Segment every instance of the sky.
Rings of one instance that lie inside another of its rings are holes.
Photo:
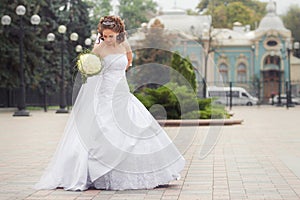
[[[170,9],[174,7],[175,4],[177,8],[188,9],[188,8],[195,9],[195,8],[200,1],[201,0],[153,0],[157,2],[159,6],[160,6],[164,9]],[[276,0],[277,4],[277,14],[279,14],[280,15],[285,13],[288,9],[290,5],[296,4],[300,6],[300,0]],[[261,0],[259,1],[265,2],[269,2],[269,0]]]

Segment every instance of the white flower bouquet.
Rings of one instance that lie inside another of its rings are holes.
[[[82,53],[78,56],[76,64],[79,72],[81,73],[83,83],[86,83],[88,77],[90,77],[96,75],[100,73],[102,69],[102,65],[100,57],[93,53],[89,51],[87,51]]]

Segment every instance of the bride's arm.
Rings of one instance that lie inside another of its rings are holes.
[[[126,72],[132,64],[133,57],[131,48],[127,40],[126,40],[122,43],[124,43],[124,46],[126,50],[127,60],[128,58],[128,63],[126,67]]]
[[[126,67],[126,70],[130,69],[128,68],[132,65],[133,55],[132,57],[132,52],[130,51],[131,52],[127,52],[127,55],[128,63]]]

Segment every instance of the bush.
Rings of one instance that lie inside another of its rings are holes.
[[[214,99],[202,99],[195,97],[194,91],[189,90],[186,86],[180,86],[175,83],[169,83],[156,89],[149,88],[145,88],[141,90],[134,93],[134,94],[145,106],[149,110],[153,105],[158,104],[164,107],[168,119],[212,119],[229,118],[229,115],[225,109],[225,107],[221,105],[212,105]],[[161,113],[158,109],[150,109],[154,117],[162,117],[158,115]]]

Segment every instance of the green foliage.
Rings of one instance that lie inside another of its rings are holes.
[[[160,20],[156,19],[153,23],[150,28],[144,28],[143,30],[145,34],[145,38],[144,40],[140,42],[140,46],[141,47],[136,50],[136,57],[135,64],[139,65],[147,63],[158,63],[162,64],[169,65],[171,58],[172,53],[169,51],[171,50],[173,46],[172,39],[173,36],[164,29],[164,25],[162,24]]]
[[[229,0],[225,1],[219,0],[215,0],[211,1],[207,0],[202,0],[197,7],[200,11],[204,11],[204,14],[208,14],[212,15],[213,21],[213,26],[217,28],[231,28],[234,22],[240,22],[245,25],[250,24],[254,28],[256,23],[258,23],[265,14],[265,9],[266,3],[261,2],[253,0]]]
[[[171,66],[174,70],[175,68],[175,74],[173,71],[171,74],[171,82],[174,82],[179,84],[180,85],[187,85],[188,82],[191,88],[192,87],[195,92],[196,90],[196,77],[194,69],[192,64],[188,58],[182,58],[177,52],[173,54],[171,62]],[[181,74],[182,76],[178,75]]]
[[[207,119],[228,118],[229,116],[224,107],[220,105],[216,105],[212,106],[212,99],[200,99],[195,96],[194,92],[189,89],[185,86],[180,86],[175,83],[169,83],[156,89],[146,88],[135,93],[135,96],[144,104],[147,109],[150,109],[154,104],[158,104],[164,107],[167,113],[167,119]],[[155,110],[151,110],[153,115],[155,116],[159,113]]]
[[[140,27],[142,23],[146,22],[147,23],[151,17],[153,17],[156,12],[157,7],[157,3],[155,1],[151,0],[120,0],[119,3],[120,4],[119,9],[119,14],[122,19],[124,19],[126,25],[126,29],[128,30],[138,28]]]
[[[200,14],[196,11],[191,9],[187,9],[186,11],[187,15],[198,15]]]
[[[91,23],[97,26],[98,23],[100,18],[103,16],[105,16],[110,15],[110,14],[113,9],[112,5],[110,0],[86,0],[84,1],[88,4],[89,8]]]
[[[246,23],[249,18],[249,17],[253,17],[254,12],[249,8],[240,2],[235,2],[228,5],[227,6],[227,11],[228,23],[232,24],[233,23],[237,21],[238,21],[244,24],[245,23]]]
[[[20,34],[19,36],[20,24],[20,17],[15,13],[15,9],[18,5],[16,1],[10,2],[12,1],[6,1],[0,0],[0,11],[1,15],[9,15],[12,20],[11,25],[7,26],[1,26],[1,33],[0,39],[1,43],[0,52],[1,56],[0,57],[0,87],[5,88],[15,88],[19,86],[19,73],[20,65],[19,42]],[[30,40],[31,43],[36,41],[33,34],[25,32],[24,37],[24,45],[28,44]],[[25,29],[27,28],[30,20],[30,16],[24,15],[23,22]],[[28,60],[29,64],[30,63],[34,62],[35,58],[31,57],[27,57],[25,53],[24,60]],[[27,13],[34,13],[30,5],[27,7]],[[25,73],[29,72],[33,70],[29,68],[25,69]],[[25,2],[20,2],[21,4]],[[35,32],[39,32],[38,30]],[[25,50],[26,53],[26,47]]]
[[[228,113],[223,105],[215,104],[214,105],[214,100],[210,98],[203,99],[199,98],[198,101],[199,106],[199,110],[195,111],[189,112],[183,115],[182,118],[187,119],[225,119],[230,117],[229,113]]]
[[[300,41],[300,7],[297,5],[293,5],[289,7],[289,9],[286,14],[282,16],[283,21],[287,29],[291,30],[293,38],[297,41]]]
[[[224,119],[229,118],[229,114],[223,109],[211,109],[209,108],[205,110],[195,111],[191,112],[184,115],[183,116],[184,119]]]
[[[208,8],[209,4],[209,0],[201,0],[199,4],[197,5],[197,9],[199,9],[201,11],[206,10],[204,9]]]
[[[64,37],[65,42],[64,51],[64,61],[66,80],[66,84],[71,84],[72,80],[74,61],[76,54],[74,49],[76,44],[83,44],[85,39],[90,36],[90,25],[88,13],[88,5],[84,2],[80,0],[62,1],[64,0],[52,1],[39,0],[21,1],[16,1],[0,0],[0,13],[10,15],[12,19],[11,25],[7,27],[1,27],[0,38],[1,46],[0,51],[1,55],[0,60],[0,87],[5,88],[15,88],[19,87],[19,71],[20,67],[19,54],[19,37],[18,33],[20,29],[20,17],[16,15],[15,10],[17,6],[21,4],[26,7],[26,13],[23,18],[24,26],[24,56],[25,80],[27,87],[37,89],[42,93],[42,88],[45,84],[49,93],[57,91],[60,79],[61,61],[61,52],[62,36],[58,33],[57,29],[59,25],[63,24],[67,26],[67,32]],[[34,27],[30,23],[30,17],[34,14],[38,14],[41,18],[41,22],[38,26]],[[69,35],[73,32],[78,33],[79,39],[76,43],[69,41]],[[52,44],[46,40],[47,34],[51,32],[57,36],[55,40]]]
[[[159,20],[155,20],[151,27],[149,28],[144,27],[145,39],[139,43],[139,47],[134,51],[135,56],[133,62],[133,67],[138,66],[143,66],[140,68],[135,68],[135,70],[138,75],[139,76],[135,76],[133,80],[137,83],[146,83],[150,76],[156,80],[155,83],[165,83],[169,81],[170,74],[169,73],[170,69],[166,66],[170,66],[170,62],[171,60],[172,54],[171,50],[173,46],[172,41],[172,35],[166,32],[163,24]],[[148,85],[145,87],[157,87],[154,85]],[[157,74],[158,73],[161,75],[157,76]]]
[[[204,110],[210,106],[211,106],[211,105],[213,102],[211,98],[200,99],[199,97],[198,102],[199,108],[200,110]]]

